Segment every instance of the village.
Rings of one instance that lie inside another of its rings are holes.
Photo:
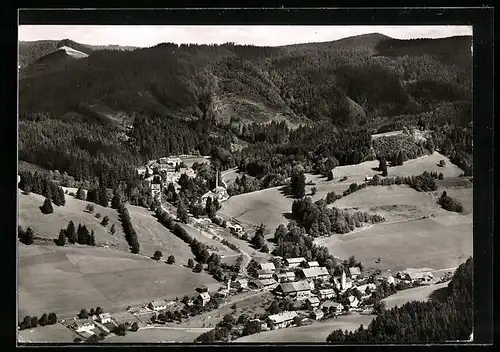
[[[123,321],[123,318],[116,319],[115,314],[105,313],[99,308],[88,313],[82,311],[77,317],[60,321],[80,336],[81,340],[96,339],[101,340],[110,334],[123,335],[128,331],[135,331],[148,327],[161,327],[175,322],[175,326],[182,327],[192,318],[204,312],[214,310],[249,298],[262,292],[271,294],[278,305],[286,302],[289,309],[273,314],[257,314],[243,324],[256,327],[253,332],[287,328],[337,318],[342,315],[361,314],[376,314],[374,303],[383,298],[376,294],[380,287],[391,287],[394,291],[434,283],[435,279],[429,268],[418,269],[410,268],[392,275],[388,273],[367,276],[359,267],[351,267],[337,276],[330,275],[328,270],[314,261],[307,261],[303,258],[286,258],[273,257],[272,262],[262,263],[257,273],[258,278],[239,276],[236,280],[228,281],[226,285],[213,292],[206,287],[197,288],[194,296],[173,300],[159,299],[134,307],[127,307],[126,311],[136,317],[136,321]],[[244,327],[236,328],[235,336],[241,335]]]

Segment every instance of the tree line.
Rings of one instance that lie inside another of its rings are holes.
[[[59,185],[54,182],[48,177],[36,171],[32,173],[31,171],[18,172],[20,177],[19,188],[26,192],[32,192],[38,194],[40,194],[53,201],[55,205],[61,206],[65,206],[65,194],[63,189]]]
[[[383,217],[377,214],[371,215],[365,212],[356,211],[350,212],[333,207],[328,209],[326,202],[322,199],[313,203],[310,197],[305,198],[297,200],[292,203],[292,217],[296,220],[298,225],[303,227],[308,234],[313,237],[317,237],[324,234],[346,233],[352,231],[356,227],[360,227],[366,223],[376,223],[386,221]]]
[[[122,224],[122,226],[125,236],[127,242],[130,248],[131,252],[135,254],[139,253],[140,249],[140,245],[137,236],[137,234],[133,226],[128,210],[123,203],[117,203],[117,209],[119,214],[119,218]]]
[[[56,324],[57,322],[57,316],[54,312],[48,313],[50,314],[45,313],[39,318],[36,316],[31,316],[29,315],[25,316],[18,326],[20,331],[21,330],[35,328],[39,325],[41,326],[52,325]]]

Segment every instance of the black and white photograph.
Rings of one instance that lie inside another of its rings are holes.
[[[338,344],[424,344],[474,341],[473,224],[473,26],[459,25],[173,25],[18,24],[17,344],[59,343],[70,345],[170,343],[209,344],[283,343]]]

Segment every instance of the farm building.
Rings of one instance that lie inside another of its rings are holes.
[[[412,282],[416,282],[416,281],[425,283],[430,281],[433,279],[433,275],[428,268],[417,269],[413,268],[409,268],[404,271],[399,273],[398,272],[399,277],[403,280],[411,281]]]
[[[80,333],[80,332],[84,332],[91,333],[92,330],[95,329],[95,323],[90,319],[77,319],[71,326],[71,328]]]
[[[359,304],[359,299],[358,301],[357,297],[351,295],[351,296],[348,297],[349,305],[352,308],[356,308]]]
[[[287,296],[294,297],[298,300],[303,300],[308,298],[311,294],[311,287],[307,281],[298,281],[300,282],[287,283],[283,283],[279,285],[276,289],[276,294],[283,296]]]
[[[270,315],[269,318],[273,323],[275,328],[284,328],[289,326],[294,323],[293,322],[294,318],[298,316],[297,312],[295,311],[286,311],[278,314]]]
[[[161,311],[166,309],[167,308],[167,304],[165,300],[157,300],[150,302],[148,306],[151,309],[155,311]]]
[[[324,314],[322,310],[320,309],[314,309],[312,313],[311,314],[311,318],[315,320],[319,320],[323,318],[324,316]]]
[[[247,288],[248,286],[248,280],[246,279],[239,279],[231,282],[231,287],[237,289],[243,288]]]
[[[176,167],[176,166],[181,164],[182,162],[182,160],[178,157],[161,157],[163,158],[159,158],[158,163],[161,164],[165,164],[170,166],[171,167]]]
[[[311,268],[305,268],[299,271],[299,277],[305,279],[328,279],[330,275],[328,271],[325,267],[315,267]]]
[[[225,289],[223,289],[219,290],[216,294],[216,296],[223,298],[227,297],[229,294],[230,293],[229,290]]]
[[[358,278],[361,274],[361,271],[359,267],[350,267],[349,269],[349,273],[351,278],[354,279]]]
[[[305,258],[301,257],[297,257],[299,258],[289,258],[285,260],[285,264],[289,267],[291,268],[295,267],[299,267],[305,260]]]
[[[327,301],[323,302],[323,308],[327,308],[330,310],[331,307],[333,307],[334,313],[340,313],[344,310],[344,306],[340,303],[332,301]]]
[[[274,264],[272,263],[262,263],[261,262],[260,267],[262,270],[266,270],[271,271],[276,269]]]
[[[273,275],[272,271],[268,270],[259,270],[257,271],[258,279],[269,279],[273,277]]]
[[[371,293],[372,292],[375,290],[376,290],[376,285],[371,283],[370,284],[366,284],[358,286],[357,285],[357,290],[358,290],[363,294],[365,294],[367,289],[369,289]]]
[[[334,298],[336,295],[334,290],[332,289],[321,289],[323,290],[319,290],[319,298],[321,299],[325,299]]]
[[[248,321],[251,323],[253,323],[257,325],[260,325],[261,330],[266,331],[264,330],[269,330],[267,323],[257,318],[256,319],[252,319]]]
[[[275,287],[278,283],[274,279],[270,278],[270,279],[257,280],[260,281],[261,287],[266,288],[271,288],[271,289]]]
[[[98,319],[100,323],[105,324],[111,322],[111,314],[109,313],[101,313],[103,314],[99,314]]]
[[[294,282],[295,280],[295,273],[293,272],[288,272],[284,273],[276,273],[274,276],[277,281],[281,283],[286,282]]]
[[[314,308],[319,307],[320,303],[321,303],[319,299],[316,297],[312,296],[312,297],[307,298],[306,302],[309,302],[311,306],[312,307]]]
[[[374,276],[374,281],[381,282],[385,281],[389,284],[396,284],[396,279],[391,274],[387,273],[384,273]]]
[[[156,184],[152,183],[151,186],[151,196],[154,198],[159,197],[161,194],[161,184]]]
[[[204,306],[209,302],[211,298],[208,292],[201,292],[198,297],[200,300],[202,304],[202,306]]]
[[[319,263],[316,261],[309,261],[311,262],[306,262],[306,268],[312,268],[319,267]]]
[[[143,176],[141,175],[145,175],[147,171],[147,168],[145,167],[138,167],[136,170],[137,174]]]
[[[230,224],[232,225],[228,225],[228,227],[231,233],[236,234],[238,234],[242,232],[243,230],[242,226],[241,226],[237,224]]]
[[[371,176],[366,176],[364,180],[366,181],[364,182],[368,182],[373,180],[373,177]]]

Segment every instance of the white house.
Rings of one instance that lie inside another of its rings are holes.
[[[266,270],[271,271],[276,269],[274,264],[270,262],[268,263],[262,263],[261,262],[260,267],[262,270]]]
[[[147,168],[145,167],[138,167],[136,170],[137,174],[143,176],[141,175],[145,175],[147,171]]]
[[[271,278],[268,279],[258,280],[260,284],[259,285],[260,287],[271,290],[272,289],[273,289],[277,286],[278,282],[275,280]]]
[[[240,225],[236,224],[232,224],[228,226],[228,227],[231,233],[236,234],[237,234],[241,233],[243,229]]]
[[[246,279],[239,279],[231,282],[231,287],[236,288],[234,289],[247,288],[248,286],[248,280]]]
[[[376,285],[371,283],[368,284],[366,284],[355,287],[364,295],[366,292],[366,290],[368,287],[371,292],[372,292],[376,290]]]
[[[321,302],[320,301],[317,297],[312,296],[307,298],[306,302],[309,302],[311,306],[311,307],[315,308],[319,307],[319,306]]]
[[[344,309],[344,306],[340,303],[331,301],[327,301],[323,303],[323,307],[328,307],[330,310],[330,307],[333,307],[334,313],[339,314],[337,313],[341,313]]]
[[[204,306],[209,302],[211,298],[208,292],[203,292],[199,294],[198,299],[199,297],[202,303],[202,306]]]
[[[95,327],[95,323],[90,319],[78,319],[73,323],[71,327],[77,332],[84,332],[91,333],[91,332]]]
[[[309,261],[311,262],[307,262],[307,268],[310,268],[319,267],[319,263],[316,261]]]
[[[321,289],[323,290],[319,290],[319,298],[321,299],[325,299],[334,298],[336,295],[334,290],[332,289]]]
[[[161,311],[167,309],[167,304],[165,300],[157,300],[150,302],[148,306],[150,307],[149,308],[155,311]]]
[[[105,324],[111,322],[111,314],[109,313],[101,313],[103,314],[99,314],[98,318],[101,324]]]
[[[297,267],[301,265],[301,263],[305,261],[305,258],[301,257],[297,257],[299,258],[289,258],[285,260],[286,265],[291,268]]]
[[[373,177],[371,176],[366,176],[365,179],[366,182],[372,181],[373,179]]]
[[[270,315],[269,318],[273,323],[275,328],[284,328],[289,326],[294,323],[293,322],[294,318],[298,316],[297,312],[295,311],[286,311],[278,314]]]
[[[313,267],[311,268],[305,268],[300,271],[300,276],[305,279],[328,279],[330,275],[328,271],[325,267]]]
[[[350,267],[349,269],[350,277],[353,279],[355,279],[361,275],[361,272],[359,267]]]
[[[258,278],[259,279],[269,279],[273,277],[273,275],[272,271],[266,270],[257,270]]]
[[[359,299],[358,301],[357,297],[351,295],[351,296],[348,297],[349,302],[349,306],[352,308],[356,308],[359,304]]]
[[[322,310],[320,309],[314,309],[311,315],[312,318],[316,320],[319,320],[323,318],[324,316],[324,314]]]

